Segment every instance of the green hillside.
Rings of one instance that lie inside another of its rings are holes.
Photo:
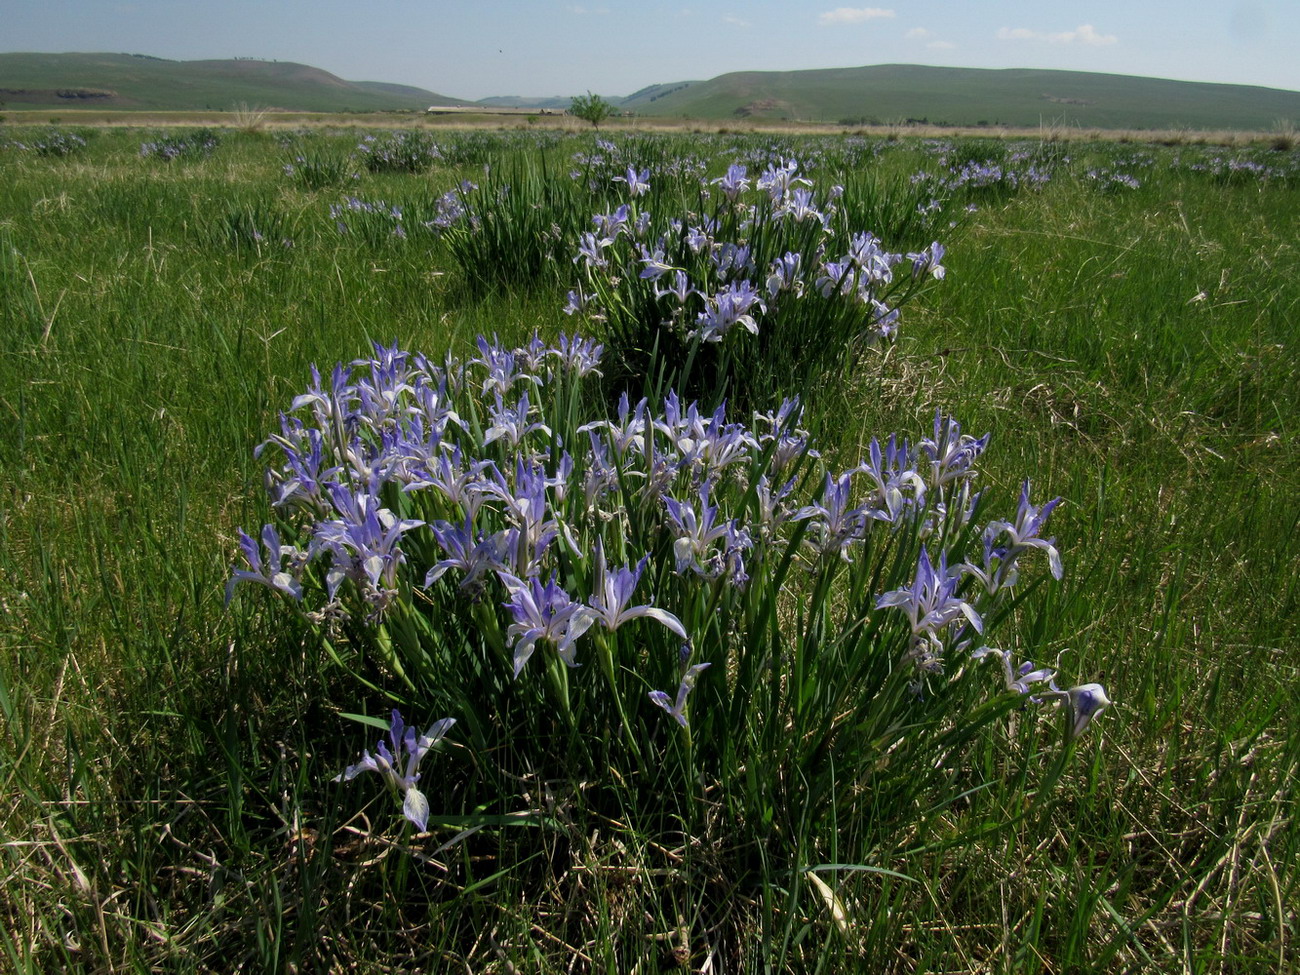
[[[728,74],[706,81],[654,86],[625,99],[621,107],[645,115],[718,119],[741,118],[890,123],[913,119],[937,124],[1035,126],[1045,122],[1104,129],[1269,129],[1281,120],[1300,123],[1300,93],[1258,87],[1187,82],[1094,73],[1030,69],[964,69],[903,65],[784,72],[744,72]]]
[[[320,69],[296,63],[245,59],[190,61],[172,61],[143,55],[0,53],[0,102],[13,109],[73,108],[165,110],[225,110],[241,104],[278,109],[322,112],[421,109],[433,104],[466,104],[459,100],[417,88],[376,82],[348,82]]]

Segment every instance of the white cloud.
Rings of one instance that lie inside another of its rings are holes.
[[[822,13],[817,17],[817,23],[822,26],[860,23],[875,19],[892,18],[896,15],[893,9],[871,7],[857,8],[841,7],[834,10]]]
[[[1090,24],[1083,24],[1071,31],[1047,33],[1035,31],[1025,28],[1000,28],[997,32],[998,39],[1016,41],[1045,41],[1052,44],[1080,44],[1088,46],[1107,46],[1118,42],[1118,36],[1111,34],[1101,34]]]
[[[725,24],[743,28],[748,28],[752,27],[752,23],[741,18],[731,15],[724,15],[722,19]]]
[[[925,42],[925,48],[932,50],[950,50],[955,49],[957,45],[949,41],[938,39],[936,33],[926,28],[918,27],[907,30],[904,36],[909,40]]]
[[[1078,42],[1090,46],[1104,46],[1113,44],[1118,42],[1118,36],[1111,34],[1099,34],[1090,23],[1078,26],[1075,31],[1052,35],[1050,39],[1054,42],[1067,43]]]

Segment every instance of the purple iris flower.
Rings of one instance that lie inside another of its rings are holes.
[[[631,618],[645,617],[656,620],[685,641],[689,638],[680,620],[674,615],[664,610],[647,604],[629,607],[633,594],[648,561],[648,556],[643,557],[634,568],[623,566],[611,572],[607,565],[602,540],[596,539],[594,592],[589,601],[590,609],[599,623],[612,632]]]
[[[706,481],[699,488],[699,508],[665,495],[664,502],[670,527],[676,537],[673,547],[678,575],[689,571],[711,580],[726,575],[733,584],[742,585],[749,579],[744,571],[743,551],[753,546],[750,536],[734,519],[724,522],[718,522],[719,508],[710,503],[711,484]]]
[[[529,422],[530,406],[527,390],[513,407],[508,407],[503,404],[500,392],[496,393],[494,406],[489,408],[489,417],[491,424],[484,434],[483,447],[501,438],[512,447],[517,447],[524,437],[531,432],[540,431],[549,437],[552,430],[544,423],[539,421]]]
[[[749,188],[750,182],[747,176],[747,169],[743,164],[733,163],[729,165],[725,175],[711,180],[711,185],[717,185],[728,199],[734,202],[739,196]]]
[[[525,345],[514,350],[516,358],[520,364],[522,371],[530,375],[539,376],[545,372],[545,364],[549,350],[539,333],[535,331],[530,339]]]
[[[429,813],[429,802],[417,785],[420,776],[417,770],[419,762],[446,734],[455,723],[455,718],[445,718],[437,722],[421,735],[414,727],[407,727],[397,709],[392,709],[389,733],[390,745],[381,739],[377,745],[375,757],[364,749],[361,761],[349,767],[332,781],[349,781],[365,771],[374,771],[380,774],[389,790],[402,799],[404,816],[422,832],[426,832]]]
[[[675,298],[679,306],[684,306],[691,294],[702,294],[697,290],[692,288],[690,280],[684,271],[680,269],[674,269],[672,286],[662,288],[656,283],[654,292],[657,299],[667,296],[671,296]]]
[[[820,292],[823,298],[830,298],[832,294],[848,295],[853,293],[856,287],[857,281],[855,268],[851,261],[847,259],[840,262],[823,262],[820,268],[821,273],[815,280],[814,285]]]
[[[784,256],[773,261],[766,283],[766,288],[769,296],[775,298],[779,292],[793,292],[797,297],[802,291],[802,279],[800,275],[800,268],[802,257],[801,253],[787,252]]]
[[[772,202],[779,205],[785,202],[795,184],[810,185],[808,180],[794,176],[800,166],[795,159],[783,160],[780,168],[771,163],[757,181],[758,189],[766,190]]]
[[[571,290],[567,293],[567,300],[565,305],[562,310],[567,315],[571,315],[585,310],[588,305],[594,303],[595,299],[591,296],[586,294],[580,284],[577,289]]]
[[[760,311],[766,311],[766,306],[760,294],[748,280],[730,283],[726,289],[708,298],[706,309],[698,314],[697,326],[688,333],[688,339],[698,339],[704,342],[720,342],[734,326],[740,325],[752,334],[758,334],[759,328],[756,320],[750,312],[755,306]]]
[[[932,437],[919,441],[919,451],[929,462],[928,487],[937,488],[958,479],[973,476],[975,460],[984,452],[989,440],[988,434],[978,439],[961,433],[961,423],[950,417],[944,417],[940,411],[936,411]]]
[[[512,487],[498,469],[492,469],[491,479],[484,482],[483,493],[499,499],[504,503],[506,516],[519,531],[516,548],[511,557],[511,564],[516,574],[528,576],[536,570],[549,546],[560,533],[559,522],[547,516],[551,513],[547,497],[548,478],[543,468],[517,457]]]
[[[790,216],[797,222],[801,222],[806,219],[822,220],[823,215],[813,204],[813,191],[806,188],[797,188],[792,191],[788,200],[778,208],[778,212]]]
[[[636,197],[646,194],[650,191],[649,176],[649,169],[638,170],[632,165],[628,165],[626,175],[621,177],[615,177],[615,181],[624,182],[628,187],[631,196]]]
[[[592,233],[583,233],[579,240],[578,254],[574,259],[574,264],[581,260],[585,261],[588,267],[605,268],[609,266],[609,261],[603,251],[613,244],[613,239],[606,237],[598,237]]]
[[[692,252],[698,254],[712,245],[712,239],[709,230],[704,227],[690,226],[687,231],[685,238],[685,242]]]
[[[427,423],[430,431],[440,437],[444,434],[449,425],[457,426],[462,430],[468,430],[468,425],[455,410],[447,390],[446,376],[438,375],[435,382],[424,379],[417,380],[414,384],[414,397],[418,405],[418,411],[415,415],[420,417],[423,423]]]
[[[540,380],[519,368],[516,352],[503,348],[495,339],[490,345],[481,334],[477,340],[480,356],[470,360],[470,364],[482,366],[487,371],[482,384],[482,391],[484,395],[493,390],[500,396],[506,395],[516,382],[523,380],[538,384]]]
[[[710,255],[710,260],[720,278],[724,279],[748,272],[753,266],[752,252],[748,245],[727,242],[718,246]]]
[[[809,433],[797,427],[802,414],[799,397],[784,399],[774,414],[754,413],[755,425],[761,422],[770,426],[770,432],[758,435],[757,446],[761,451],[776,443],[770,458],[768,470],[775,476],[781,473],[792,463],[803,456],[818,457],[820,452],[810,449]]]
[[[926,548],[922,546],[914,581],[910,587],[885,593],[878,598],[876,608],[897,607],[907,613],[913,636],[913,654],[924,669],[937,670],[941,665],[942,642],[938,635],[951,624],[963,619],[978,632],[983,632],[982,620],[976,609],[956,594],[962,575],[949,572],[946,562],[946,555],[942,555],[937,569],[932,565]]]
[[[860,286],[882,284],[888,284],[892,279],[892,267],[903,259],[901,255],[887,252],[882,248],[880,240],[870,233],[859,233],[851,239],[848,259],[863,272],[860,276]]]
[[[261,541],[267,552],[265,561],[258,543],[243,532],[239,532],[241,550],[249,565],[249,570],[235,569],[226,587],[225,600],[227,605],[231,600],[236,586],[241,582],[255,582],[300,600],[302,596],[301,582],[282,564],[285,557],[295,560],[300,557],[300,553],[290,547],[281,545],[277,530],[273,525],[267,524],[262,528]]]
[[[625,390],[621,395],[617,408],[617,420],[601,420],[593,421],[578,428],[578,432],[586,432],[590,433],[603,428],[609,432],[610,442],[618,456],[622,457],[630,451],[639,453],[644,450],[646,433],[651,429],[645,415],[648,404],[646,397],[640,400],[634,410],[630,406],[627,394]]]
[[[639,275],[639,279],[657,281],[665,274],[676,269],[666,260],[663,246],[661,241],[660,244],[653,249],[643,244],[637,246],[641,255],[638,259],[644,266]]]
[[[1065,693],[1072,710],[1073,719],[1071,729],[1071,737],[1076,738],[1083,733],[1095,716],[1112,703],[1106,694],[1103,686],[1097,683],[1088,683],[1071,688]]]
[[[324,494],[325,486],[341,470],[337,464],[325,468],[324,440],[321,430],[316,427],[303,427],[300,421],[281,416],[283,434],[266,441],[279,447],[285,457],[285,469],[282,475],[272,475],[271,492],[273,496],[273,507],[296,505],[317,509],[327,504]]]
[[[559,337],[556,347],[548,351],[548,355],[559,363],[564,373],[576,379],[582,379],[589,375],[602,375],[598,367],[604,351],[603,345],[576,335],[571,338],[562,332]]]
[[[578,667],[574,644],[597,619],[593,611],[579,602],[572,600],[564,590],[558,586],[554,574],[544,587],[535,575],[525,581],[502,571],[498,575],[510,594],[510,600],[503,604],[511,612],[514,622],[508,627],[507,634],[513,644],[513,671],[516,678],[534,651],[538,641],[548,642],[554,645],[560,658],[570,667]]]
[[[762,474],[754,484],[755,498],[757,513],[755,518],[761,538],[769,540],[775,538],[781,527],[788,522],[802,520],[808,517],[807,509],[796,510],[787,502],[797,486],[797,480],[792,478],[774,492],[767,476]]]
[[[290,412],[296,412],[304,406],[310,406],[319,426],[327,426],[330,421],[341,422],[352,412],[347,402],[352,396],[349,370],[340,363],[333,370],[330,390],[326,391],[322,386],[320,374],[314,363],[310,368],[312,380],[306,392],[294,398],[290,406]]]
[[[848,550],[851,543],[863,538],[866,530],[867,516],[862,508],[850,508],[852,471],[846,471],[838,478],[828,472],[820,502],[805,507],[798,512],[799,517],[817,519],[810,524],[811,544],[822,557],[837,552],[844,561],[851,561]]]
[[[621,233],[627,231],[630,214],[630,207],[624,203],[611,214],[598,214],[593,217],[593,222],[596,228],[596,233],[602,238],[614,239]]]
[[[946,270],[941,262],[945,252],[944,246],[936,241],[931,244],[926,250],[920,252],[907,254],[907,259],[912,260],[912,273],[914,278],[918,278],[928,273],[936,279],[942,280],[945,276]]]
[[[1046,683],[1055,688],[1052,682],[1057,672],[1047,667],[1038,668],[1032,661],[1026,660],[1017,667],[1013,667],[1011,655],[999,649],[985,646],[971,653],[972,659],[981,659],[986,656],[996,656],[1002,665],[1006,690],[1022,695],[1028,695],[1035,684]]]
[[[1062,499],[1057,497],[1038,508],[1029,502],[1030,483],[1027,478],[1023,485],[1015,522],[993,521],[984,529],[987,543],[1002,542],[995,551],[1003,564],[1012,566],[1020,554],[1032,548],[1045,551],[1048,555],[1050,571],[1055,579],[1062,579],[1063,568],[1059,552],[1056,548],[1054,539],[1044,539],[1039,537],[1048,517]],[[1013,567],[1010,579],[1007,570],[1003,570],[1001,583],[1007,587],[1015,583]]]
[[[406,559],[398,544],[404,533],[425,523],[415,519],[401,519],[382,506],[378,496],[370,489],[357,493],[339,484],[330,484],[329,494],[338,518],[320,523],[316,528],[312,544],[315,551],[329,551],[334,559],[326,580],[329,597],[333,599],[342,581],[348,577],[361,585],[364,598],[382,610],[394,592],[397,566]]]
[[[706,662],[690,666],[683,676],[678,689],[675,702],[662,690],[653,690],[648,693],[649,699],[662,708],[683,728],[689,728],[686,710],[689,694],[694,687],[701,672],[711,665]]]
[[[664,420],[655,422],[654,427],[668,436],[680,454],[682,467],[693,467],[702,479],[731,464],[747,460],[756,442],[748,430],[741,424],[727,423],[725,419],[725,404],[720,405],[711,416],[701,416],[697,403],[692,403],[683,414],[677,394],[673,390],[665,400]]]
[[[872,517],[895,523],[909,505],[919,506],[926,492],[926,484],[914,468],[913,458],[906,442],[900,444],[892,434],[884,449],[874,437],[870,443],[868,460],[859,467],[859,471],[867,476],[875,488]],[[910,488],[910,494],[903,493]]]
[[[414,476],[405,489],[414,490],[426,487],[433,487],[439,490],[448,501],[458,506],[471,518],[482,504],[485,482],[484,472],[493,468],[489,461],[466,462],[460,447],[456,445],[449,451],[441,451],[418,476]]]
[[[618,488],[620,483],[619,469],[610,463],[605,443],[594,431],[589,429],[588,434],[590,445],[583,485],[584,497],[588,510],[599,512],[597,502]]]
[[[507,566],[511,553],[517,548],[518,530],[513,528],[490,534],[478,533],[476,538],[471,518],[467,518],[461,526],[444,521],[434,522],[431,527],[432,533],[447,557],[434,564],[425,576],[424,587],[431,586],[450,569],[458,569],[462,574],[459,584],[461,590],[474,596],[481,592],[489,571],[503,571]]]
[[[1026,661],[1013,671],[1010,657],[1006,652],[985,646],[971,655],[977,659],[986,655],[999,656],[1004,672],[1007,689],[1023,695],[1029,694],[1033,701],[1058,701],[1070,709],[1070,740],[1075,739],[1084,732],[1094,717],[1112,703],[1101,684],[1089,682],[1063,691],[1054,683],[1055,671],[1048,668],[1036,668],[1032,661]],[[1047,689],[1036,688],[1032,685],[1047,683]]]

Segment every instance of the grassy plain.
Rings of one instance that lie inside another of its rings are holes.
[[[680,866],[681,850],[562,806],[546,830],[483,816],[471,844],[446,827],[412,851],[391,830],[387,807],[328,784],[357,754],[356,726],[339,715],[387,706],[332,665],[313,636],[260,599],[222,603],[239,529],[267,519],[257,447],[307,381],[309,365],[353,360],[377,340],[430,354],[467,353],[480,332],[516,341],[573,327],[561,312],[568,266],[485,292],[435,235],[339,235],[328,210],[349,195],[419,208],[463,180],[531,154],[564,180],[573,151],[593,152],[593,135],[446,133],[454,162],[420,174],[359,173],[313,190],[282,169],[301,154],[348,159],[355,131],[226,133],[210,156],[166,162],[139,156],[152,131],[121,127],[89,132],[89,145],[64,157],[0,148],[0,411],[10,432],[0,444],[0,705],[9,733],[0,746],[0,953],[11,971],[699,971],[1274,972],[1294,969],[1300,892],[1300,829],[1294,814],[1300,758],[1300,396],[1300,168],[1294,150],[1072,142],[1033,147],[1055,160],[1054,177],[1039,189],[968,194],[975,209],[934,233],[948,244],[948,278],[905,312],[896,346],[806,398],[823,450],[854,458],[871,435],[925,433],[938,407],[994,438],[983,469],[988,491],[1012,500],[1027,475],[1040,497],[1065,497],[1052,522],[1067,574],[1018,611],[1007,637],[1020,652],[1106,686],[1116,703],[1079,742],[1055,790],[1036,794],[1034,773],[983,750],[969,792],[927,796],[927,808],[863,807],[841,836],[872,835],[871,850],[837,849],[840,862],[875,867],[836,873],[828,894],[797,872],[769,876],[763,888]],[[714,176],[740,151],[802,158],[820,179],[902,190],[912,172],[939,168],[934,144],[893,138],[845,172],[850,135],[615,135],[630,155],[701,156]],[[960,141],[946,155],[1006,161],[1008,143]],[[1135,175],[1136,190],[1088,176],[1097,167]],[[836,836],[808,837],[812,856],[836,849]],[[539,770],[533,802],[545,808],[551,788]],[[3,136],[36,143],[43,132],[6,129]],[[475,807],[450,785],[445,801]]]

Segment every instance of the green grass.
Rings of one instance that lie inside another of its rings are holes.
[[[227,136],[209,158],[164,163],[138,157],[150,133],[116,128],[67,158],[0,149],[0,409],[10,433],[0,441],[0,705],[0,797],[0,954],[12,972],[268,970],[663,971],[682,961],[728,971],[1271,972],[1294,966],[1300,854],[1293,802],[1300,761],[1300,431],[1297,427],[1300,191],[1295,178],[1223,180],[1159,149],[1078,146],[1074,161],[1041,190],[983,201],[948,238],[947,279],[905,310],[896,347],[807,397],[823,449],[848,459],[874,434],[923,435],[939,407],[993,438],[983,479],[1004,510],[1028,475],[1038,498],[1065,497],[1051,524],[1067,567],[1062,585],[1040,587],[1003,629],[1007,648],[1106,686],[1116,703],[1075,746],[1053,790],[1033,755],[1059,756],[1058,728],[1013,715],[1009,736],[980,738],[939,790],[855,790],[853,767],[813,784],[833,795],[837,826],[786,836],[798,863],[875,866],[823,871],[844,926],[819,887],[763,846],[729,851],[725,815],[665,833],[651,808],[611,809],[543,753],[517,788],[538,814],[509,820],[483,809],[486,760],[459,746],[439,757],[437,807],[461,814],[409,849],[385,800],[329,783],[373,734],[339,715],[388,706],[329,661],[315,636],[260,597],[222,605],[236,531],[265,521],[261,464],[252,454],[318,364],[324,369],[393,340],[436,359],[494,331],[508,343],[565,329],[563,267],[485,286],[440,240],[340,237],[327,214],[345,193],[414,205],[529,152],[518,140],[460,145],[465,164],[417,175],[363,174],[353,186],[305,185],[280,169],[302,147],[254,135]],[[709,153],[820,154],[826,178],[853,147],[834,140],[776,143],[770,138],[655,142],[660,158]],[[904,141],[858,165],[872,167],[877,213],[928,156]],[[1100,193],[1083,175],[1095,163],[1135,172],[1140,190]],[[354,136],[305,136],[313,152],[346,155]],[[590,136],[547,153],[594,150]],[[1007,150],[990,143],[969,151],[994,159]],[[507,227],[481,246],[508,247]],[[528,178],[568,179],[537,166]]]

